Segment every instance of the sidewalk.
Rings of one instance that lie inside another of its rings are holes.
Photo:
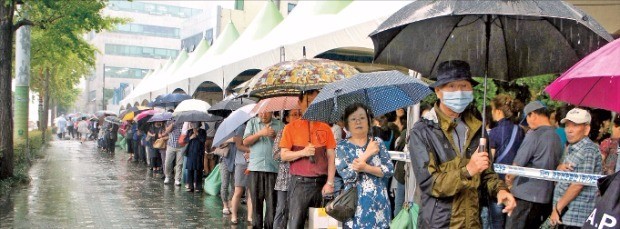
[[[98,152],[93,141],[82,144],[73,140],[59,141],[51,141],[51,145],[44,154],[44,158],[36,162],[30,171],[31,183],[20,190],[15,190],[8,198],[6,205],[0,208],[0,228],[82,228],[86,227],[103,228],[188,228],[205,227],[218,228],[229,227],[229,217],[223,217],[221,211],[222,207],[220,197],[209,196],[204,193],[200,194],[188,193],[182,188],[171,185],[163,185],[163,180],[153,177],[152,173],[143,164],[135,164],[127,161],[128,154],[118,148],[115,155]]]

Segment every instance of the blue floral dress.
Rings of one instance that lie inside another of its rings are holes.
[[[336,160],[335,160],[337,171],[343,179],[345,183],[345,189],[351,188],[355,180],[358,192],[358,203],[354,218],[344,223],[348,228],[389,228],[389,224],[391,217],[391,212],[386,185],[389,179],[393,174],[394,168],[387,150],[381,139],[375,138],[378,141],[380,149],[379,153],[368,160],[367,164],[373,166],[379,166],[383,172],[384,176],[380,178],[368,173],[357,173],[351,169],[351,165],[354,160],[364,153],[363,147],[358,146],[352,143],[347,139],[339,141],[336,148]]]

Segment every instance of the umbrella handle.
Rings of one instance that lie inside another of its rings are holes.
[[[480,139],[480,143],[478,147],[478,152],[480,153],[488,151],[486,150],[487,140],[487,139],[483,137],[481,138]]]

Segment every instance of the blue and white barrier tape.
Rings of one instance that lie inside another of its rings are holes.
[[[508,165],[500,164],[493,164],[495,172],[501,174],[508,174],[531,178],[546,180],[548,181],[576,183],[589,186],[596,186],[599,178],[603,177],[603,175],[586,174],[582,173],[568,172],[549,170],[531,168]]]
[[[588,186],[596,186],[599,178],[603,177],[603,175],[597,175],[580,173],[538,169],[516,166],[500,164],[493,164],[495,172],[499,174],[507,174],[550,181],[559,182],[565,182],[576,183]],[[410,162],[409,154],[397,151],[389,151],[392,160]]]

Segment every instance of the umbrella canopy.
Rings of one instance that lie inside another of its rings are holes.
[[[257,103],[256,102],[248,98],[238,97],[240,98],[227,99],[219,102],[209,108],[208,112],[215,115],[222,116],[227,116],[231,112],[240,108],[246,105],[253,104]]]
[[[115,116],[118,115],[115,112],[111,111],[104,110],[100,110],[94,113],[96,114],[93,114],[97,117]]]
[[[107,116],[109,117],[105,117],[104,121],[109,123],[117,125],[121,125],[122,123],[121,119],[117,117],[113,116]]]
[[[147,110],[135,116],[134,121],[139,121],[147,117],[149,117],[149,118],[157,113],[157,111],[151,110]]]
[[[249,104],[233,112],[220,124],[214,137],[214,142],[213,146],[218,146],[230,138],[234,133],[237,128],[250,119],[256,115],[252,111],[256,106],[256,104]]]
[[[157,107],[164,106],[166,105],[162,102],[162,98],[163,99],[165,95],[158,95],[154,100],[148,103],[148,106],[151,107]]]
[[[171,94],[166,95],[161,99],[161,103],[165,104],[165,106],[174,106],[178,105],[181,102],[185,100],[192,99],[192,97],[191,96],[186,94],[173,93]]]
[[[299,101],[298,97],[294,96],[284,96],[280,97],[276,97],[260,100],[253,109],[251,113],[257,114],[267,112],[271,112],[287,110],[300,109],[299,105]]]
[[[412,77],[404,74],[398,71],[380,71],[382,72],[362,73],[347,79],[332,83],[325,86],[309,106],[303,117],[305,119],[315,121],[321,121],[329,123],[334,123],[342,118],[345,108],[351,104],[358,102],[365,104],[371,109],[372,113],[378,116],[398,109],[416,104],[432,92],[427,85],[418,79]]]
[[[210,122],[222,120],[222,117],[217,116],[206,113],[208,112],[194,111],[186,111],[179,114],[175,117],[174,118],[177,123],[190,122]]]
[[[168,112],[164,112],[162,113],[158,113],[153,115],[148,121],[149,122],[159,122],[168,121],[172,119],[172,113]]]
[[[374,44],[376,62],[405,66],[418,72],[427,77],[436,78],[438,64],[448,60],[463,60],[469,62],[473,76],[487,76],[501,80],[508,81],[521,77],[563,72],[588,54],[604,45],[612,39],[605,29],[590,16],[565,1],[507,1],[503,0],[485,1],[451,1],[416,1],[404,7],[385,21],[370,35]]]
[[[257,74],[252,80],[250,87],[250,96],[260,98],[266,98],[280,96],[294,96],[298,95],[303,91],[322,88],[326,84],[349,77],[359,72],[356,69],[349,65],[335,61],[323,59],[300,59],[302,60],[287,61],[276,64]]]
[[[122,117],[122,120],[125,121],[133,120],[133,119],[135,116],[143,111],[152,109],[150,107],[140,106],[136,106],[138,107],[133,107],[129,108],[123,112],[120,113],[119,117]]]
[[[198,111],[207,112],[211,106],[206,102],[201,100],[195,99],[188,99],[190,100],[185,100],[180,103],[175,109],[173,115],[177,115],[182,112],[189,111]]]
[[[620,40],[615,40],[583,59],[548,86],[545,90],[549,94],[552,99],[557,100],[564,101],[575,105],[606,109],[611,111],[620,112],[620,96]]]

